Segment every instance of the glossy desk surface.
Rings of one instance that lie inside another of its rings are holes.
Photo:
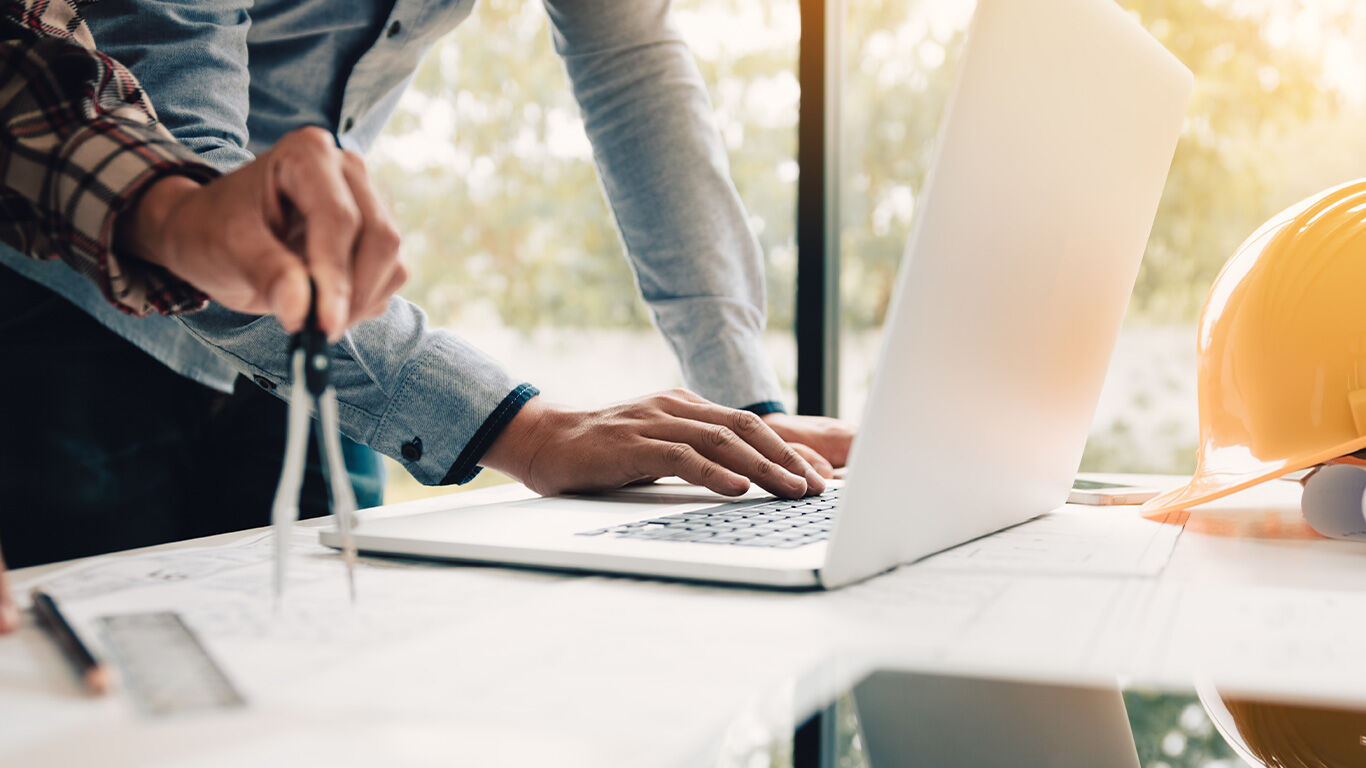
[[[1366,626],[1366,544],[1318,538],[1298,517],[1298,484],[1277,481],[1191,513],[1165,567],[1150,574],[982,565],[951,552],[831,593],[788,593],[623,578],[463,566],[372,561],[358,574],[362,604],[344,627],[309,624],[310,604],[286,604],[284,621],[236,632],[259,615],[217,616],[197,629],[250,701],[244,710],[158,719],[143,716],[121,693],[94,700],[82,694],[51,642],[30,624],[0,642],[0,765],[338,765],[728,765],[836,698],[875,667],[1139,690],[1190,690],[1196,681],[1249,694],[1366,707],[1366,666],[1360,663]],[[515,498],[526,490],[509,486],[386,507],[376,514],[408,514],[426,509]],[[1103,533],[1134,521],[1135,507],[1067,508],[1057,513]],[[246,551],[262,541],[260,530],[152,549],[151,556],[209,545],[208,555]],[[118,578],[121,568],[147,577],[148,550],[93,558],[84,568],[102,579]],[[412,586],[412,601],[387,600],[366,589],[385,577]],[[19,584],[60,578],[67,564],[16,571]],[[343,587],[331,553],[316,553],[306,568],[336,568],[336,592]],[[229,570],[205,595],[245,587]],[[1129,478],[1166,487],[1176,478]],[[155,609],[157,590],[139,604]]]

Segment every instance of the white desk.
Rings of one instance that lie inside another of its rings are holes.
[[[51,642],[31,626],[0,640],[0,765],[226,766],[259,765],[710,765],[766,730],[790,727],[793,710],[813,707],[821,688],[837,689],[873,663],[1079,682],[1129,680],[1187,686],[1197,674],[1208,673],[1230,686],[1366,703],[1366,670],[1359,662],[1366,603],[1366,546],[1314,538],[1297,518],[1298,485],[1278,481],[1193,514],[1165,570],[1157,577],[993,571],[914,565],[837,592],[793,594],[631,579],[442,565],[394,569],[428,595],[419,614],[395,614],[398,632],[370,625],[337,629],[371,634],[339,651],[324,627],[287,648],[235,639],[220,654],[212,631],[202,633],[251,702],[237,713],[155,720],[140,717],[122,695],[94,701],[82,695]],[[507,487],[391,507],[386,515],[505,498],[525,490]],[[1097,520],[1134,516],[1132,507],[1065,510]],[[232,549],[258,532],[191,542]],[[359,572],[363,608],[377,608],[366,587],[382,577]],[[145,551],[91,559],[97,567],[145,556]],[[13,573],[19,582],[56,571],[47,566]],[[329,587],[343,594],[339,565]],[[335,566],[326,554],[306,567]],[[241,587],[225,576],[221,589]]]

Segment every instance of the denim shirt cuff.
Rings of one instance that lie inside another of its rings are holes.
[[[479,461],[497,437],[521,409],[524,404],[541,392],[529,383],[522,383],[506,396],[490,416],[485,420],[465,447],[440,483],[441,485],[464,484],[472,480],[480,471]]]
[[[786,409],[783,403],[771,400],[751,404],[740,408],[761,416],[773,413],[786,413]]]
[[[477,472],[477,462],[492,441],[525,401],[537,392],[529,385],[520,383],[459,339],[439,331],[428,338],[429,348],[408,363],[373,432],[364,440],[373,448],[395,459],[419,482],[429,485],[469,482]]]
[[[691,348],[681,350],[685,380],[691,389],[709,400],[728,407],[739,408],[782,402],[783,394],[764,351],[761,336],[734,327],[714,329],[704,343],[699,338],[689,339]]]

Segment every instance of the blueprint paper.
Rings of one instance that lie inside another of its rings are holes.
[[[362,558],[357,569],[357,603],[350,603],[339,553],[318,543],[316,528],[294,529],[288,582],[283,602],[277,607],[272,593],[273,536],[266,532],[232,545],[184,549],[103,559],[65,569],[21,586],[21,595],[38,584],[55,596],[84,639],[98,648],[103,644],[94,624],[103,615],[165,610],[178,612],[248,698],[330,669],[357,654],[393,650],[409,639],[522,605],[520,599],[540,596],[533,587],[555,580],[550,575],[530,573],[499,574],[439,564],[390,559]]]
[[[977,572],[1020,572],[1042,574],[1121,576],[1153,576],[1161,572],[1170,558],[1182,530],[1178,516],[1162,522],[1145,519],[1132,508],[1102,508],[1069,506],[991,535],[968,542],[919,562],[915,568],[966,570]]]

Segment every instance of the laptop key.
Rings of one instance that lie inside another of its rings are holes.
[[[639,538],[659,538],[671,535],[680,532],[673,529],[662,527],[652,527],[650,528],[628,533],[627,536]]]

